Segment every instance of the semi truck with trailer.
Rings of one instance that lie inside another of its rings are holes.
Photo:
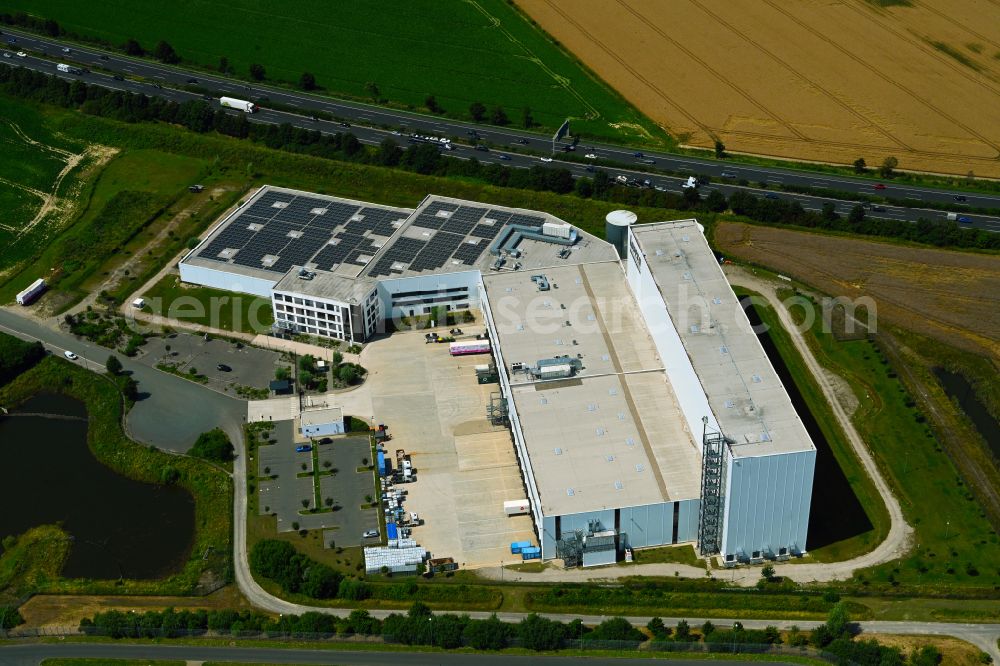
[[[227,97],[220,97],[220,105],[227,108],[231,108],[243,111],[247,113],[255,113],[258,109],[257,105],[252,102],[235,98]]]
[[[25,289],[16,295],[16,300],[17,304],[24,306],[28,305],[33,302],[36,298],[44,292],[47,288],[44,279],[39,278]]]
[[[82,68],[76,67],[62,63],[58,63],[57,66],[57,70],[61,72],[79,75],[83,73]]]

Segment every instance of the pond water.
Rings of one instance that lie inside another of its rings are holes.
[[[933,371],[950,399],[957,401],[962,410],[968,417],[978,432],[983,438],[994,455],[1000,459],[1000,423],[996,420],[979,399],[969,381],[961,374],[949,371],[943,368],[934,368]]]
[[[833,454],[829,444],[796,386],[788,369],[767,332],[760,332],[758,338],[788,393],[792,402],[817,450],[810,518],[807,537],[807,549],[813,550],[863,533],[872,529],[872,525]],[[751,323],[760,330],[761,321],[754,307],[743,299],[746,312]]]
[[[0,488],[0,537],[20,534],[37,525],[60,523],[74,540],[62,575],[68,578],[116,579],[120,577],[135,579],[161,578],[179,570],[188,559],[194,536],[194,504],[192,496],[182,487],[147,484],[123,477],[97,461],[87,446],[87,415],[83,402],[57,394],[41,394],[26,401],[10,416],[0,420],[0,458],[3,462],[4,478]]]

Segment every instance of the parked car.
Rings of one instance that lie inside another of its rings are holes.
[[[224,372],[231,372],[232,368],[229,366],[225,364],[219,363],[221,364],[217,364],[217,370]]]
[[[308,452],[312,451],[312,446],[308,444],[304,444],[296,447],[296,452]]]
[[[376,538],[380,535],[377,530],[368,530],[363,533],[363,538],[366,539],[372,538]]]
[[[886,189],[886,185],[881,183],[879,183],[874,185],[874,189],[877,190],[884,190]]]
[[[65,352],[64,350],[64,355],[67,359],[76,361],[79,358],[78,355],[71,351],[67,350]]]

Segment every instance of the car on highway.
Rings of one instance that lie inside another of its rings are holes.
[[[953,198],[956,202],[966,202],[968,198],[964,195],[954,195]]]
[[[312,451],[312,446],[308,444],[303,444],[305,445],[300,445],[296,447],[296,452],[308,452]]]
[[[501,154],[497,157],[501,160],[506,161],[510,161],[511,157],[505,154]]]
[[[11,58],[12,56],[13,55],[9,52],[4,52],[3,55],[4,58]]]
[[[764,196],[769,199],[780,199],[779,195],[773,192],[767,192]]]
[[[884,190],[886,189],[886,185],[881,183],[879,183],[874,185],[874,189],[879,191]]]
[[[377,530],[368,530],[363,533],[363,538],[366,539],[372,538],[376,538],[380,535]]]
[[[67,359],[76,361],[79,358],[78,355],[71,351],[67,350],[65,352],[64,350],[64,355]]]
[[[696,188],[700,185],[697,180],[694,176],[689,176],[685,182],[680,186],[684,189],[689,189]]]
[[[584,155],[586,159],[597,159],[597,158],[596,154],[592,153],[588,153]]]
[[[216,366],[218,371],[227,372],[231,372],[232,370],[233,369],[229,366],[225,364],[220,363]]]
[[[394,130],[390,133],[394,136],[401,136],[401,132],[397,130]]]
[[[544,156],[540,158],[540,161],[544,162],[549,163],[553,162],[553,159],[550,157],[544,157]]]
[[[595,170],[594,166],[590,165],[587,165],[585,168],[586,171],[591,173],[595,172]]]
[[[339,126],[342,127],[348,128],[352,126],[348,123],[343,121],[339,123]]]
[[[641,158],[645,156],[644,155],[642,152],[634,152],[633,155],[633,157],[637,158]]]
[[[653,189],[660,192],[666,192],[667,190],[668,189],[664,186],[658,184],[653,186]]]
[[[16,53],[17,57],[24,58],[27,56],[26,52],[22,51],[19,51]]]
[[[100,58],[102,60],[107,61],[109,60],[109,56],[107,55],[101,55]]]
[[[113,77],[114,80],[119,81],[125,81],[125,77],[123,75],[119,74],[115,74]]]
[[[71,49],[67,47],[64,47],[60,50],[64,53],[70,53],[71,51]]]
[[[971,223],[972,221],[970,217],[966,216],[959,216],[956,220],[960,223]]]
[[[530,142],[526,139],[522,138],[516,140],[516,143],[522,145],[526,145]]]
[[[656,164],[656,160],[652,158],[647,158],[640,160],[641,163],[649,165],[653,165]]]
[[[721,177],[726,178],[732,178],[734,179],[738,177],[736,173],[732,172],[724,171],[721,173]]]
[[[16,39],[12,37],[8,37],[6,40],[6,41],[8,44],[12,44],[16,43]]]
[[[186,81],[186,83],[191,84],[197,84],[198,82],[199,81],[195,78],[188,78]]]
[[[486,146],[482,144],[476,144],[478,145],[474,146],[474,150],[482,152],[489,152],[489,148]]]
[[[885,212],[886,208],[883,206],[875,204],[874,204],[870,206],[870,209],[875,212]]]

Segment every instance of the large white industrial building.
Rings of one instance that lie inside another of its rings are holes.
[[[452,310],[479,309],[484,313],[503,398],[489,409],[492,418],[509,424],[544,559],[561,558],[574,565],[613,562],[622,548],[694,542],[704,555],[719,555],[726,564],[784,558],[805,552],[816,450],[695,220],[634,225],[634,215],[609,215],[606,242],[544,213],[429,196],[414,210],[392,208],[265,186],[225,219],[180,263],[183,281],[270,297],[278,329],[360,342],[383,330],[387,319],[431,313],[437,306]]]

